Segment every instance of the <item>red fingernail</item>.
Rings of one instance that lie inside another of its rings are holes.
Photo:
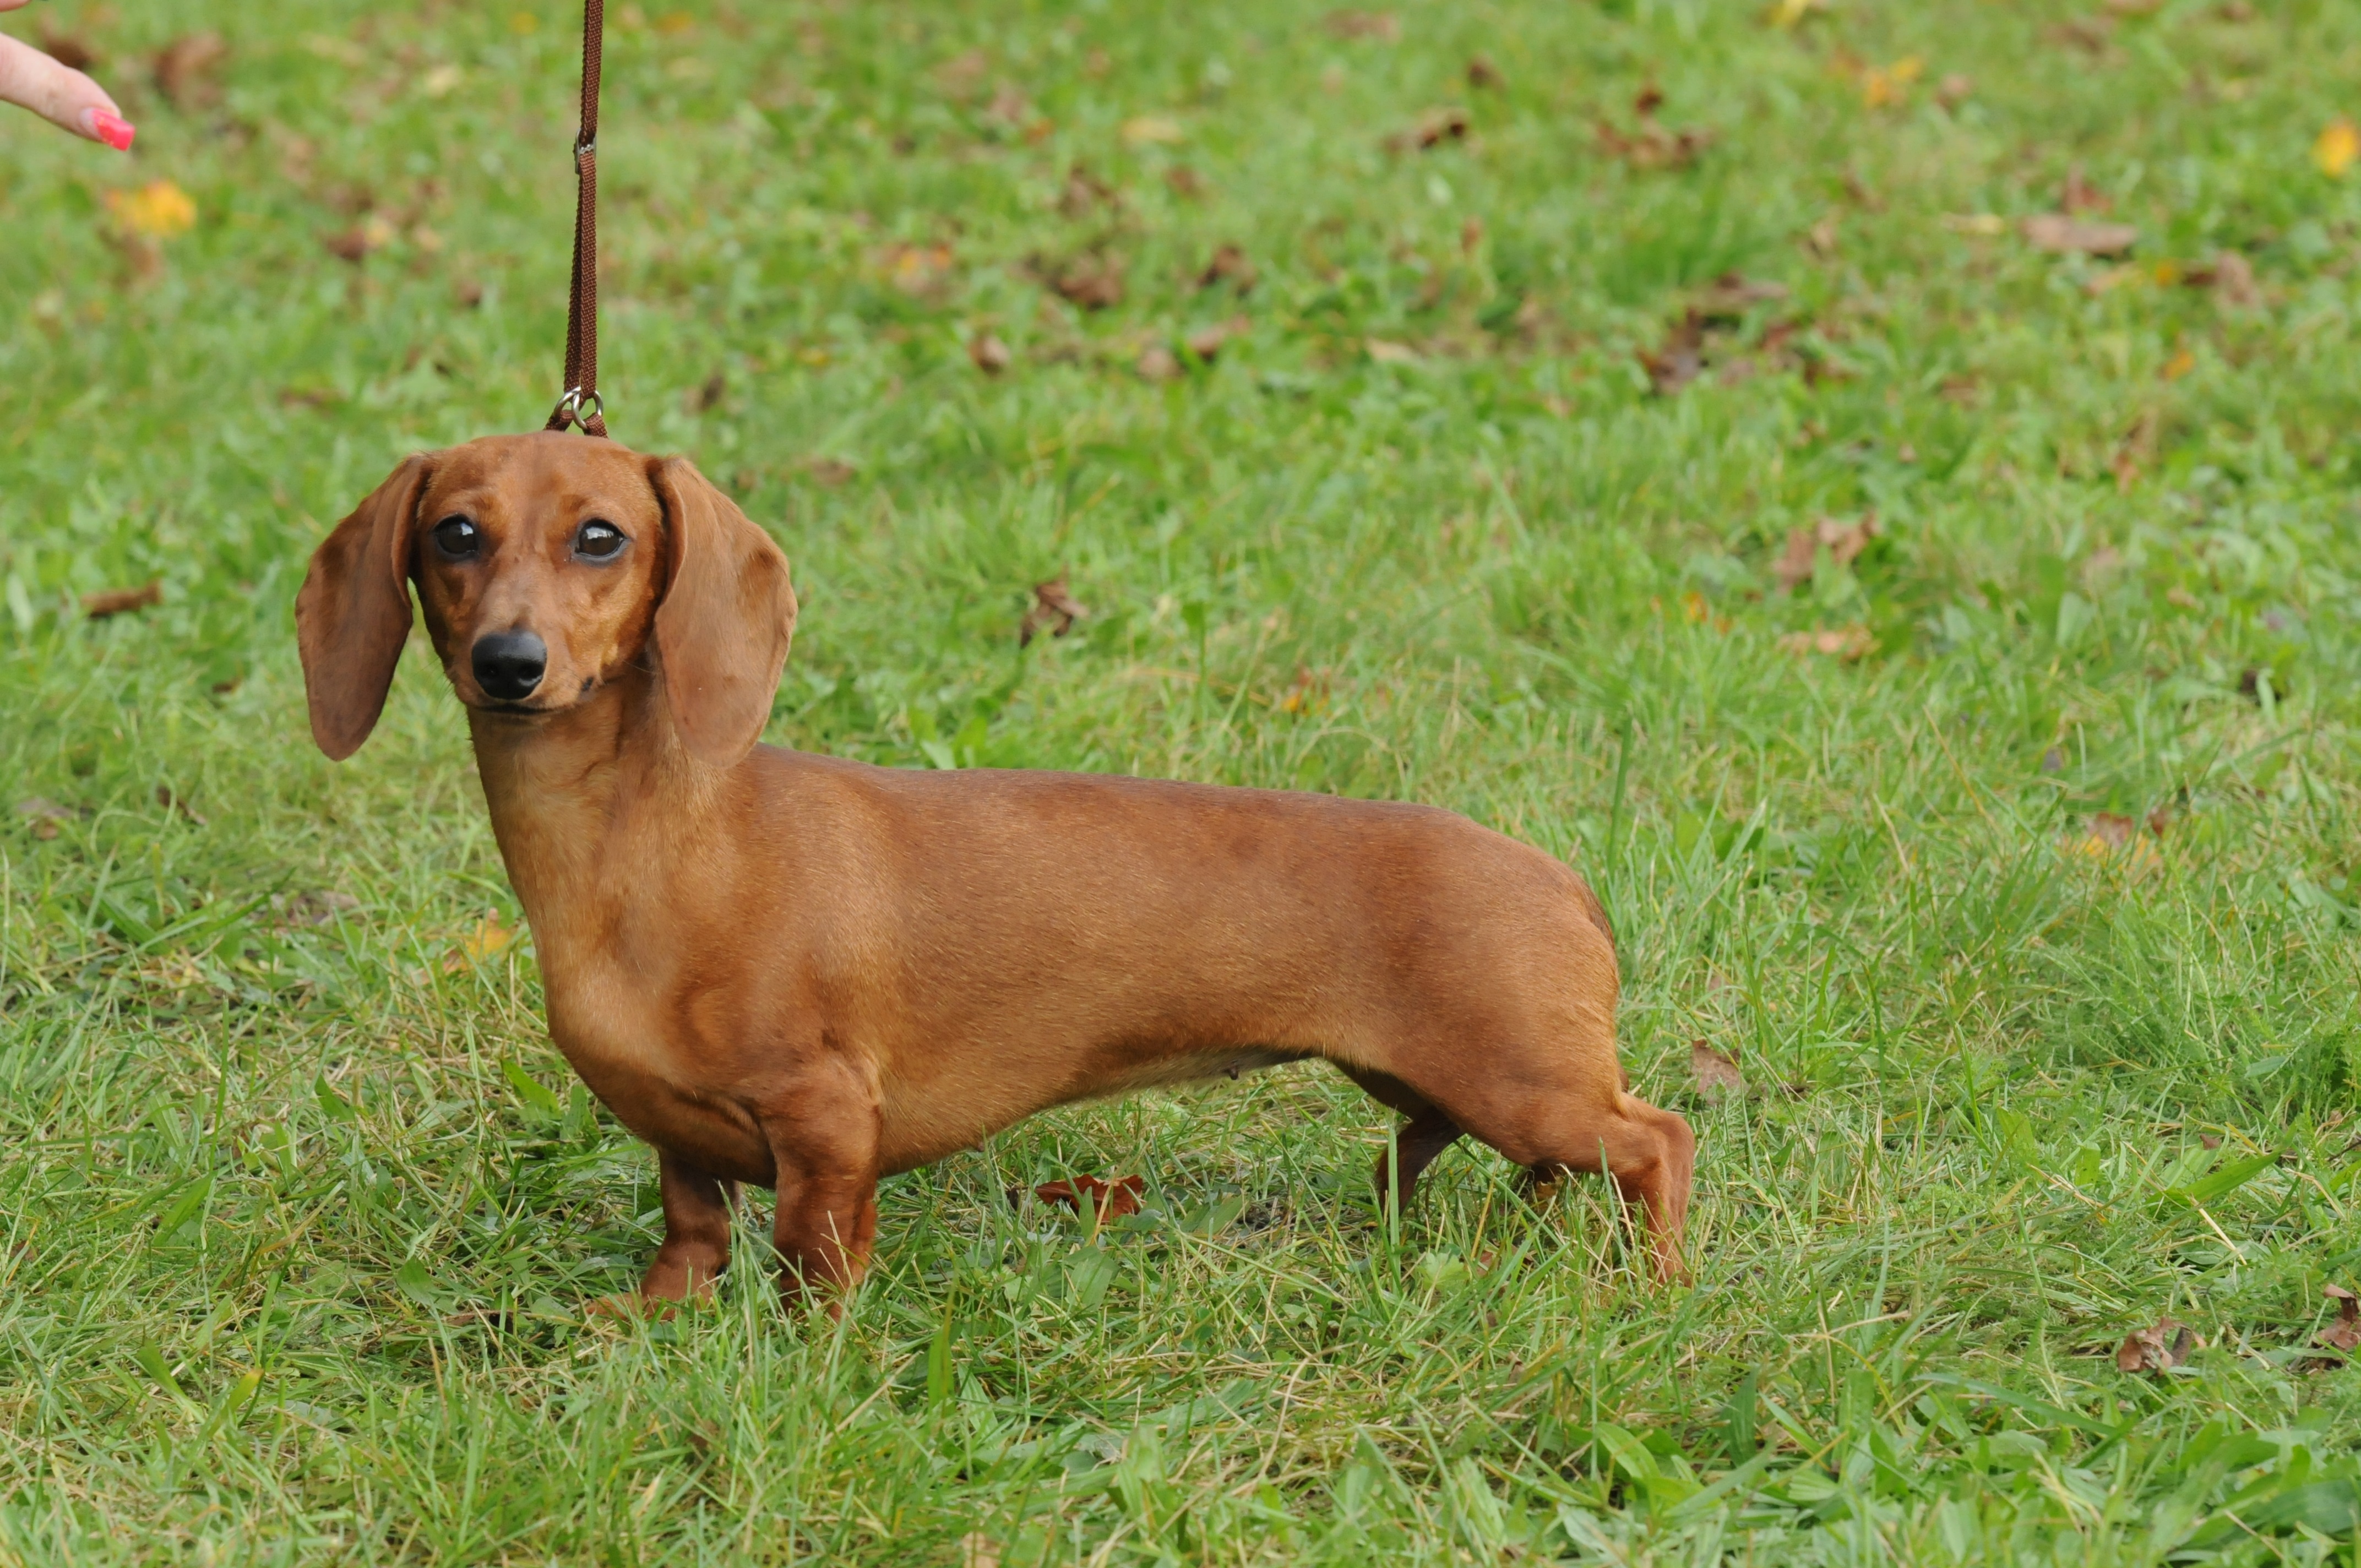
[[[93,108],[88,115],[93,132],[98,138],[116,151],[128,151],[136,136],[136,128],[131,123],[106,110]]]

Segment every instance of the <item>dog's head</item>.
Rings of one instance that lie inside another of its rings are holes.
[[[752,746],[768,717],[797,613],[786,560],[772,541],[685,459],[647,457],[604,440],[558,432],[489,438],[406,460],[315,551],[295,609],[313,739],[330,758],[343,760],[364,743],[380,714],[412,618],[409,586],[414,582],[426,626],[457,697],[471,708],[531,720],[570,709],[653,651],[676,728],[692,753],[715,765],[732,765]]]

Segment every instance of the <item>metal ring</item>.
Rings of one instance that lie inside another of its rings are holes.
[[[586,393],[579,386],[567,389],[561,399],[555,412],[563,420],[570,419],[572,422],[587,427],[588,421],[592,418],[603,419],[603,397],[595,390]]]
[[[575,155],[578,158],[586,153],[595,152],[597,146],[597,138],[595,134],[586,139],[577,139],[574,148]]]

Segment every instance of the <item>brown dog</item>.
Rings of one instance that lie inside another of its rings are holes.
[[[351,755],[378,720],[412,618],[408,583],[468,721],[496,838],[537,943],[553,1037],[594,1093],[659,1153],[666,1236],[640,1288],[646,1298],[682,1298],[725,1265],[737,1182],[776,1187],[775,1242],[796,1281],[856,1282],[873,1246],[877,1179],[941,1158],[1049,1106],[1244,1069],[1323,1057],[1409,1120],[1399,1139],[1398,1196],[1464,1130],[1532,1170],[1607,1170],[1653,1226],[1658,1269],[1677,1273],[1695,1143],[1685,1121],[1626,1094],[1615,1051],[1616,956],[1603,912],[1580,877],[1552,857],[1434,807],[1119,777],[1012,771],[900,772],[759,745],[796,617],[786,562],[774,543],[682,458],[653,459],[581,434],[541,433],[485,439],[405,461],[317,550],[297,603],[313,738],[332,759]]]

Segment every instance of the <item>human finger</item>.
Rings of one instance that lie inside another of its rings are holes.
[[[66,130],[126,151],[136,133],[109,95],[93,80],[20,40],[0,34],[0,101],[22,105]]]

